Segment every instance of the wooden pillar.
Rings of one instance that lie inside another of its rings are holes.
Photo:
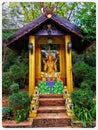
[[[33,49],[32,54],[30,50],[29,51],[29,96],[33,96],[34,92],[35,82],[35,37],[33,36],[29,36],[29,43],[32,43]]]
[[[66,35],[65,38],[65,53],[66,61],[65,59],[66,63],[65,61],[66,67],[66,75],[67,85],[67,89],[70,94],[73,90],[73,84],[72,71],[72,48],[68,54],[68,42],[72,41],[71,40],[71,36],[70,35]]]

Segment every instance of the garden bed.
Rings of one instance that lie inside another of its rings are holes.
[[[72,120],[71,123],[72,128],[84,128],[81,121],[77,120]],[[94,121],[93,120],[92,125],[91,127],[89,126],[90,127],[86,126],[86,128],[91,128],[97,127],[96,126],[96,121]]]

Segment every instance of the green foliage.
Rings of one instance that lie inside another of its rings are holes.
[[[12,79],[10,77],[10,73],[8,72],[3,72],[2,77],[2,87],[3,85],[2,89],[2,93],[8,95],[10,92],[10,86],[12,83]]]
[[[93,98],[93,93],[90,89],[86,89],[82,88],[84,89],[80,89],[72,92],[72,95],[71,95],[73,103],[73,111],[75,115],[78,119],[82,121],[83,128],[84,127],[92,126],[92,122],[96,117],[96,103],[94,99]]]
[[[26,52],[21,52],[21,54],[19,55],[13,54],[15,53],[10,52],[8,55],[7,59],[4,65],[3,80],[2,84],[3,88],[3,94],[5,90],[6,91],[5,87],[6,88],[10,89],[9,88],[10,86],[13,82],[18,83],[20,88],[26,87],[25,86],[25,79],[28,75],[28,62],[29,64],[28,60],[28,56]]]
[[[16,114],[16,118],[17,122],[18,123],[22,121],[27,121],[28,120],[29,112],[30,108],[29,110],[29,106],[28,105],[26,109],[17,110]]]
[[[18,29],[3,29],[2,32],[2,36],[3,40],[8,38],[12,36],[17,30]]]
[[[30,103],[30,99],[29,96],[27,92],[17,92],[19,93],[14,93],[10,96],[9,97],[8,99],[9,103],[9,107],[11,107],[13,109],[14,113],[14,119],[15,117],[18,122],[19,122],[27,119],[28,117],[29,112],[30,108],[29,110]],[[20,117],[19,115],[20,113]]]
[[[92,89],[96,89],[96,67],[89,67],[89,71],[87,75],[85,76],[85,80],[87,80]]]
[[[24,72],[22,68],[19,68],[21,67],[15,64],[11,66],[10,65],[9,71],[11,75],[11,77],[14,81],[18,79],[19,78],[21,78],[24,74]]]
[[[81,28],[81,30],[82,28],[85,34],[85,38],[88,39],[93,40],[91,41],[96,41],[96,3],[92,2],[88,3],[90,2],[83,2],[85,3],[81,2],[78,7],[78,9],[75,14],[74,16],[74,20],[75,24]]]
[[[91,101],[89,107],[90,105],[90,112],[93,119],[96,119],[96,100],[94,98],[92,102]]]
[[[14,93],[10,96],[9,97],[8,101],[9,99],[9,106],[13,108],[14,110],[18,110],[19,109],[24,108],[29,105],[30,101],[29,96],[27,92],[17,92],[19,93]]]
[[[89,67],[85,62],[81,61],[82,62],[76,62],[73,66],[73,67],[74,81],[76,86],[79,86],[80,84],[83,80],[83,78],[84,80],[86,76],[89,72]]]
[[[15,64],[16,60],[18,56],[19,55],[16,55],[13,51],[9,51],[9,48],[8,51],[7,57],[4,64],[4,68],[3,71],[6,72],[7,72],[11,65]],[[6,49],[7,49],[7,48],[6,47]],[[4,51],[4,50],[3,49],[3,51]]]
[[[23,108],[24,108],[30,105],[30,98],[28,94],[28,92],[19,92],[20,97],[21,95],[21,99],[22,105],[21,103],[22,107]]]
[[[82,123],[83,127],[87,127],[91,126],[92,127],[93,126],[92,123],[93,120],[96,114],[95,115],[96,111],[94,110],[95,113],[93,115],[91,111],[93,110],[93,107],[90,108],[92,109],[87,109],[86,107],[82,107],[76,104],[74,104],[74,106],[73,110],[75,114],[75,115],[78,119],[82,121]]]
[[[84,61],[90,66],[95,67],[96,65],[96,48],[95,44],[87,50],[83,55],[84,56],[82,56]]]
[[[13,110],[11,108],[7,108],[6,107],[2,108],[2,120],[12,120],[13,118]]]
[[[92,99],[94,95],[93,91],[92,91],[89,89],[78,89],[80,90],[73,91],[72,94],[72,100],[74,104],[77,104],[84,107],[88,107],[90,102],[91,102]]]
[[[18,84],[14,82],[13,83],[10,87],[11,94],[12,93],[17,93],[19,90],[19,84]]]
[[[81,82],[80,87],[83,89],[90,89],[90,83],[88,83],[88,82],[84,80],[85,81]]]
[[[22,106],[22,98],[20,94],[18,93],[13,93],[13,94],[9,96],[8,100],[9,104],[10,107],[13,108],[13,109],[16,113],[16,110],[21,108]]]
[[[88,88],[94,91],[93,92],[97,91],[96,90],[96,68],[94,67],[89,66],[89,72],[85,75],[83,80],[80,84],[80,87],[83,88]]]
[[[75,53],[73,51],[73,71],[74,85],[77,87],[81,87],[79,86],[84,87],[82,86],[86,87],[86,86],[90,88],[91,90],[95,91],[96,89],[96,55],[95,55],[96,53],[95,46],[92,46],[87,52],[82,55],[79,55],[79,56]]]

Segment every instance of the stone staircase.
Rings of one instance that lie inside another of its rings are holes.
[[[39,106],[37,111],[37,115],[34,119],[33,117],[32,127],[36,127],[34,128],[39,127],[67,127],[67,128],[71,127],[71,118],[67,116],[65,104],[65,101],[63,97],[63,94],[40,94],[39,97]]]

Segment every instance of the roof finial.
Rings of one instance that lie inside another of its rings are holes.
[[[40,2],[40,5],[43,10],[43,12],[45,12],[47,17],[50,18],[52,17],[54,9],[56,9],[58,5],[58,2],[55,3],[57,4],[51,5],[52,3],[50,1],[48,5],[50,6],[47,6],[43,3],[45,2]]]

